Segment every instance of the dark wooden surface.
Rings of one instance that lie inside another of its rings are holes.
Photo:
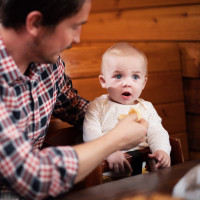
[[[101,200],[105,199],[114,200],[119,200],[125,197],[133,196],[139,194],[144,194],[146,195],[156,193],[160,193],[171,194],[174,186],[180,179],[187,172],[193,167],[198,164],[200,164],[200,160],[192,160],[194,161],[189,161],[182,164],[176,165],[169,168],[163,169],[156,172],[152,172],[148,174],[139,175],[134,177],[130,177],[116,181],[110,182],[86,189],[65,194],[55,199],[64,200]]]

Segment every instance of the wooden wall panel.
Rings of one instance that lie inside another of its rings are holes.
[[[191,160],[194,159],[199,159],[200,157],[200,151],[191,151],[190,149],[189,153],[189,157]]]
[[[179,72],[171,72],[159,73],[160,72],[156,73],[149,74],[149,79],[145,88],[141,96],[142,98],[147,99],[155,104],[164,103],[168,102],[183,101],[183,89],[182,84],[181,73]]]
[[[195,114],[199,114],[200,116],[200,79],[192,79],[184,78],[183,84],[185,97],[186,112]]]
[[[154,103],[155,105],[158,104],[178,102],[183,101],[183,91],[181,82],[180,73],[169,72],[167,73],[168,72],[160,74],[152,73],[154,74],[149,74],[149,80],[141,96],[143,98]],[[85,79],[72,79],[73,81],[73,86],[78,90],[80,95],[88,99],[88,100],[92,100],[96,97],[106,92],[105,90],[101,88],[98,78],[89,78]]]
[[[144,41],[155,41],[164,40],[179,41],[183,40],[192,41],[199,40],[200,30],[200,5],[190,5],[192,6],[164,7],[132,10],[126,10],[114,12],[115,11],[105,12],[91,13],[88,23],[85,27],[83,27],[82,39],[86,41],[112,41],[127,40],[131,41],[135,40]]]
[[[88,78],[86,79],[72,79],[73,86],[77,89],[80,95],[81,96],[91,101],[95,98],[101,95],[101,94],[105,94],[107,93],[105,89],[102,89],[102,88],[99,82],[98,78]]]
[[[76,78],[97,77],[100,72],[101,58],[103,54],[108,48],[115,43],[98,43],[86,44],[79,46],[73,47],[72,49],[63,51],[60,57],[65,61],[66,65],[66,73],[70,75],[71,78]],[[163,43],[130,43],[135,46],[145,53],[148,59],[148,69],[150,73],[152,72],[177,71],[181,70],[179,53],[179,49],[177,44]],[[169,57],[166,59],[166,55]]]
[[[200,43],[181,43],[179,44],[180,48],[181,58],[182,67],[182,71],[183,77],[192,78],[200,78]]]
[[[166,0],[144,0],[140,1],[136,0],[93,0],[92,8],[92,12],[102,11],[109,10],[129,9],[132,8],[132,9],[148,7],[169,6],[176,5],[192,4],[199,3],[200,3],[200,0]]]
[[[162,123],[164,128],[171,134],[183,132],[186,132],[186,123],[184,103],[182,102],[178,102],[176,103],[164,104],[155,106],[156,109],[159,115],[162,119]]]
[[[190,152],[190,158],[193,159],[200,158],[200,122],[199,124],[200,118],[200,65],[200,43],[180,43],[181,55],[181,59],[183,75],[183,84],[185,100],[186,115],[187,119],[188,140]]]
[[[189,132],[188,136],[190,149],[194,151],[199,151],[200,153],[200,142],[199,144],[200,138],[200,117],[199,115],[195,115],[189,114],[187,115],[187,119],[190,123],[186,124],[188,125],[187,129],[188,127],[188,134]]]

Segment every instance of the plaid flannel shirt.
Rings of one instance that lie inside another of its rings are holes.
[[[31,199],[44,199],[47,195],[55,196],[69,190],[72,186],[78,170],[78,166],[79,162],[76,154],[73,148],[68,146],[64,147],[51,147],[40,150],[45,136],[50,119],[52,114],[57,117],[72,124],[78,124],[82,122],[86,107],[88,103],[85,99],[81,98],[73,88],[70,78],[65,75],[63,62],[59,59],[57,63],[53,65],[49,64],[38,64],[34,63],[30,64],[27,76],[23,75],[18,68],[11,56],[9,56],[0,36],[0,182],[1,184],[0,199],[16,199],[20,198]],[[3,185],[10,189],[3,189]],[[17,192],[11,194],[11,190]]]

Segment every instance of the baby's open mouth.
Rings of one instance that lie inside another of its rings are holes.
[[[124,96],[128,96],[132,95],[128,92],[125,92],[121,94]]]

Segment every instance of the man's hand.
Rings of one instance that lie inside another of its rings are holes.
[[[113,130],[114,134],[113,138],[113,142],[115,138],[119,140],[118,145],[122,146],[121,147],[120,150],[125,150],[130,149],[137,146],[140,143],[145,141],[147,132],[148,124],[144,119],[137,121],[137,116],[134,114],[133,114],[125,117],[121,120],[119,122]]]

